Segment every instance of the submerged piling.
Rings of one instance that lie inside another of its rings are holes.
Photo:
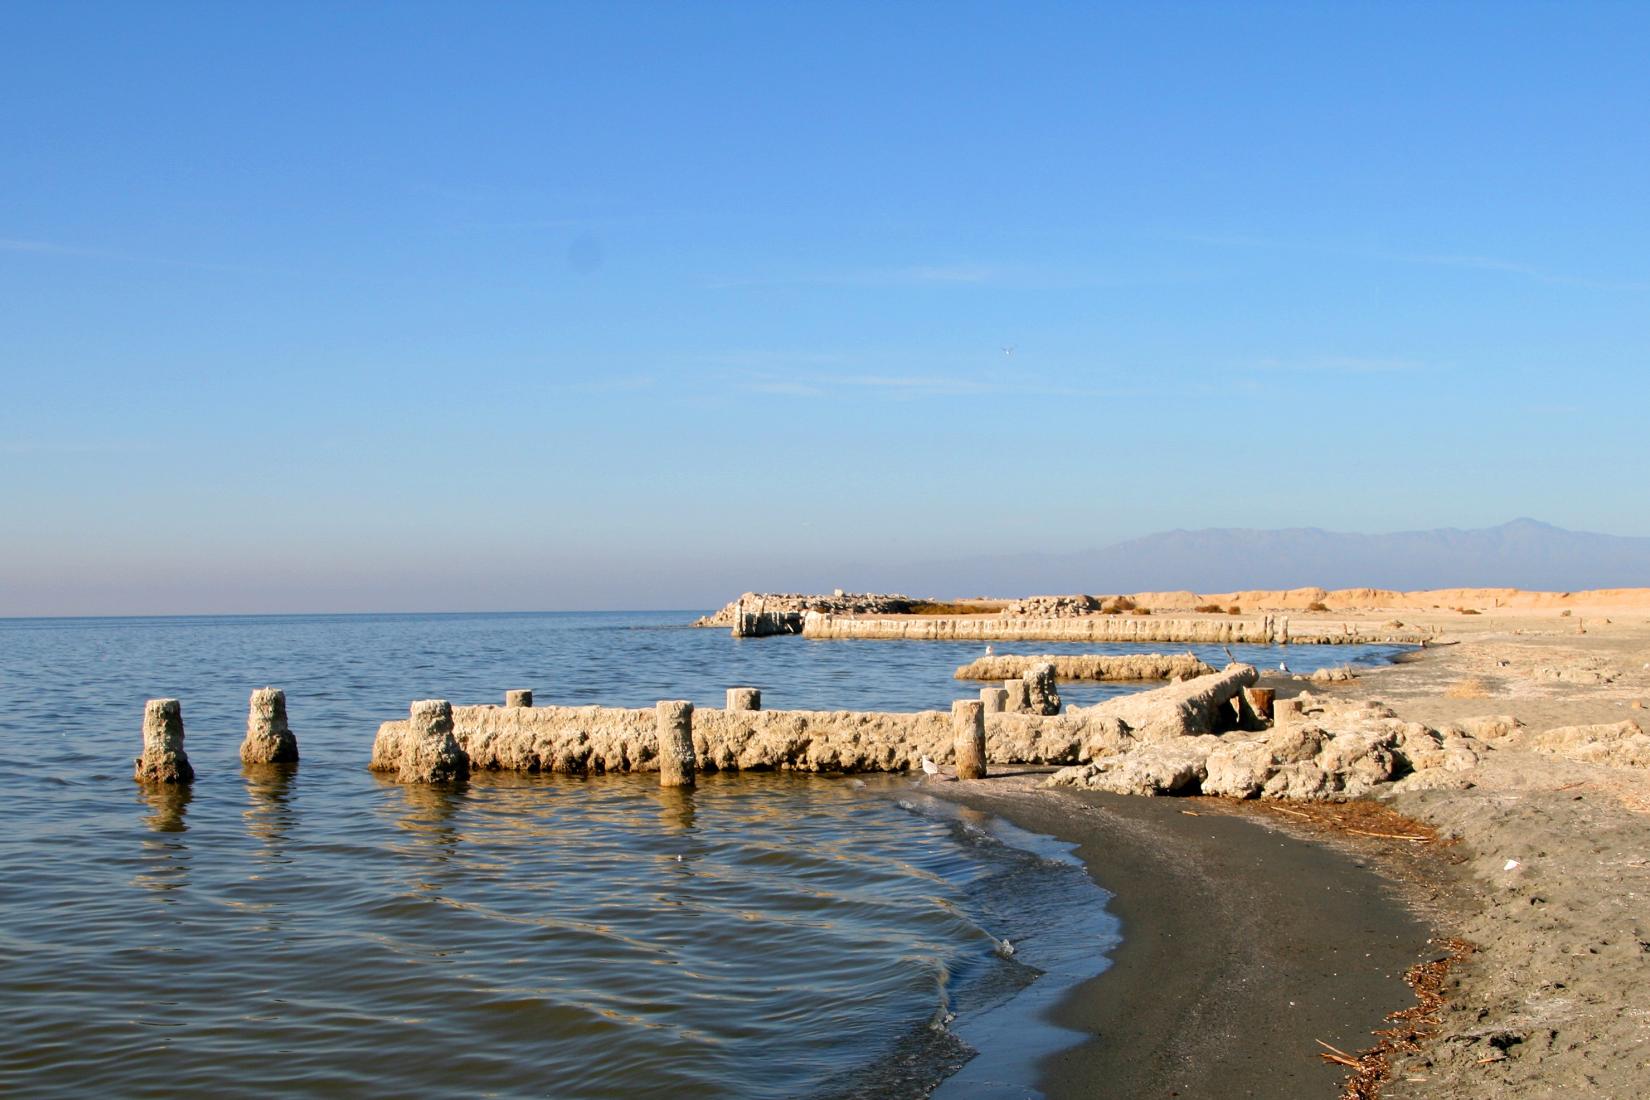
[[[980,697],[984,712],[988,714],[995,713],[1002,713],[1006,710],[1008,699],[1008,692],[1005,688],[990,687],[980,689]]]
[[[402,783],[445,783],[466,779],[469,772],[469,757],[453,736],[453,717],[451,704],[445,700],[422,700],[411,703],[409,714],[407,742],[398,767],[397,778]]]
[[[731,711],[757,711],[761,709],[761,694],[759,689],[752,687],[733,687],[726,690],[726,710]]]
[[[183,748],[184,730],[179,699],[149,699],[145,705],[142,730],[143,742],[142,754],[135,760],[134,778],[137,782],[174,784],[191,782],[195,774]]]
[[[660,783],[662,787],[695,786],[696,759],[692,735],[693,703],[686,701],[659,701],[656,707]]]
[[[957,700],[952,703],[952,718],[956,764],[956,773],[958,780],[986,778],[986,740],[983,704],[977,700]]]
[[[528,689],[514,689],[505,691],[505,708],[531,708],[533,704],[533,692]]]
[[[252,691],[250,700],[246,734],[240,749],[240,758],[244,764],[297,763],[299,756],[296,739],[288,724],[284,690],[266,687]]]

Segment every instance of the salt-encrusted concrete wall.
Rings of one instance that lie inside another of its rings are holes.
[[[695,709],[691,717],[696,764],[702,770],[907,771],[917,767],[924,755],[944,764],[954,761],[954,728],[950,712],[756,711]],[[1210,732],[1233,721],[1219,710],[1258,675],[1252,666],[1238,665],[1218,674],[1060,714],[994,713],[985,715],[988,761],[995,763],[1070,764],[1121,751],[1141,740]],[[658,771],[657,718],[655,708],[462,706],[452,708],[452,736],[475,770],[590,772]],[[404,720],[382,723],[375,740],[370,767],[380,771],[400,771],[415,743]]]
[[[698,766],[704,770],[906,771],[919,766],[924,754],[943,763],[953,760],[953,730],[950,712],[891,713],[840,711],[736,711],[696,708],[693,713],[693,737]],[[659,766],[655,709],[651,708],[454,706],[452,734],[475,770],[553,771],[573,774],[657,770]],[[1090,757],[1099,745],[1128,738],[1117,719],[1076,709],[1063,715],[995,714],[987,716],[987,753],[989,761],[1040,764],[1073,763]],[[396,772],[408,745],[406,721],[383,722],[374,741],[371,769]]]
[[[989,616],[915,616],[908,618],[880,618],[836,615],[809,610],[803,618],[802,635],[818,639],[1009,642],[1026,641],[1240,644],[1322,644],[1419,643],[1433,635],[1417,627],[1351,622],[1292,624],[1288,616],[1178,618],[1126,615],[1098,615],[1056,619]]]
[[[1026,655],[996,655],[982,657],[957,669],[953,676],[960,680],[1002,680],[1022,676],[1034,665],[1046,663],[1054,665],[1057,678],[1063,680],[1114,681],[1185,680],[1216,671],[1193,654],[1106,655],[1078,654],[1030,656]]]

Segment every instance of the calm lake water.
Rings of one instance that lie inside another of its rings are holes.
[[[539,702],[644,706],[666,697],[719,706],[726,686],[759,685],[767,708],[936,709],[979,688],[950,678],[982,645],[746,639],[685,627],[696,612],[659,613],[0,620],[0,770],[10,786],[0,805],[0,1093],[10,1096],[459,1095],[586,1097],[918,1097],[980,1049],[985,1053],[951,1087],[988,1066],[1029,1083],[1031,1055],[1067,1040],[1034,1019],[1051,992],[1098,972],[1117,935],[1102,892],[1060,844],[930,798],[909,776],[707,775],[693,792],[661,791],[650,777],[480,776],[459,791],[401,788],[364,771],[376,725],[419,697],[495,703],[506,688],[532,687]],[[129,777],[145,698],[180,697],[197,781],[187,790],[145,793]],[[284,688],[303,760],[297,770],[243,772],[237,757],[250,690],[268,684]],[[1390,648],[1242,648],[1237,657],[1306,672],[1322,664],[1385,660]],[[1138,686],[1062,685],[1066,700],[1082,704]],[[1126,651],[1130,648],[1028,644],[1000,652]]]

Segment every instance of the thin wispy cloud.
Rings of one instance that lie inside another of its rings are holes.
[[[1495,256],[1381,249],[1321,242],[1295,241],[1238,234],[1187,234],[1176,238],[1189,243],[1228,248],[1302,252],[1372,261],[1469,270],[1514,276],[1555,285],[1564,285],[1616,291],[1650,291],[1650,280],[1611,280],[1549,270],[1536,265]]]
[[[1324,374],[1381,374],[1411,372],[1426,369],[1426,365],[1418,361],[1396,358],[1331,355],[1299,358],[1268,357],[1246,364],[1252,369],[1268,372],[1294,372]]]
[[[560,388],[570,392],[587,393],[638,392],[652,389],[656,384],[657,379],[647,374],[590,381],[570,383]]]
[[[844,287],[976,287],[1007,282],[1016,275],[1005,268],[984,263],[920,263],[916,264],[835,271],[800,272],[787,274],[709,279],[705,285],[710,289],[734,289],[795,286]]]
[[[210,271],[246,273],[267,273],[264,269],[171,257],[129,253],[124,251],[39,240],[11,238],[0,238],[0,253],[25,254],[49,257],[79,258],[124,263],[160,265]]]
[[[1020,396],[1027,397],[1091,397],[1116,396],[1116,390],[1049,383],[1043,379],[1016,375],[1002,378],[984,378],[972,375],[936,373],[908,375],[860,373],[829,375],[816,374],[790,377],[752,375],[731,380],[732,387],[739,390],[770,395],[814,398],[858,395],[861,400],[882,397],[893,399],[936,397]]]
[[[47,255],[82,256],[104,256],[111,257],[115,255],[101,250],[64,245],[46,241],[0,238],[0,251],[18,253],[27,253]]]
[[[826,396],[827,391],[820,387],[806,383],[791,381],[769,381],[750,382],[743,387],[750,392],[778,396],[813,398]]]

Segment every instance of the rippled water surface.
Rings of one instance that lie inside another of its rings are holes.
[[[1040,970],[1072,980],[1096,971],[1115,934],[1099,890],[1058,845],[929,799],[906,777],[707,775],[693,792],[663,791],[646,777],[480,776],[459,791],[401,788],[364,771],[375,727],[417,697],[496,702],[506,687],[531,687],[540,702],[645,705],[669,696],[717,706],[727,685],[760,685],[766,707],[938,708],[979,688],[949,677],[980,645],[730,639],[725,632],[687,629],[688,613],[0,621],[0,765],[9,787],[0,805],[0,1093],[11,1095],[512,1095],[561,1097],[917,1095],[968,1058],[969,1021],[999,1020]],[[144,792],[130,778],[144,699],[179,696],[198,780],[186,790]],[[251,689],[283,686],[303,758],[296,770],[243,770],[236,757]],[[1288,650],[1291,668],[1384,657],[1384,650]],[[1080,704],[1124,688],[1072,685],[1062,693]],[[1273,650],[1234,646],[1239,657],[1276,664]],[[1004,936],[1022,945],[1011,961],[994,950]],[[1013,1045],[1026,1046],[1026,1032],[994,1025]],[[1017,652],[1097,649],[1033,644]]]

